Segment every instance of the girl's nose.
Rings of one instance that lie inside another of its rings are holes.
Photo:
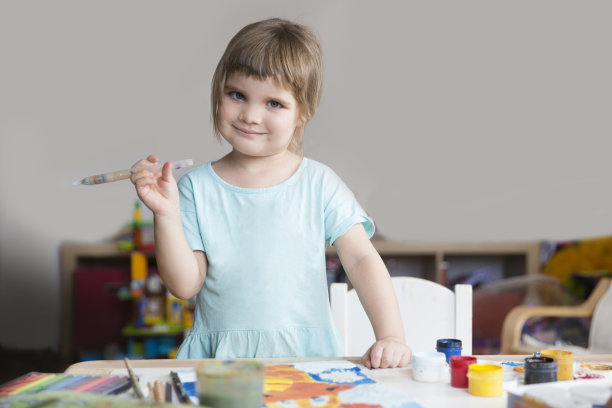
[[[258,107],[251,104],[244,104],[240,112],[239,119],[240,120],[246,123],[261,123],[261,113]]]

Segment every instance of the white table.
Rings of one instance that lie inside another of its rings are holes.
[[[379,369],[369,370],[359,364],[360,359],[355,357],[341,357],[320,359],[306,358],[295,358],[255,359],[264,364],[279,364],[308,361],[323,360],[347,360],[359,365],[374,380],[411,396],[426,408],[449,407],[482,408],[507,408],[507,394],[505,390],[503,395],[499,397],[478,397],[469,394],[467,390],[451,387],[448,381],[435,383],[418,382],[413,380],[411,367],[390,369]],[[114,370],[125,368],[124,362],[120,360],[99,360],[78,363],[71,365],[65,372],[69,374],[107,375]],[[174,369],[195,367],[205,360],[197,359],[174,360],[168,359],[155,359],[151,360],[129,360],[135,371],[139,368]],[[612,355],[575,355],[573,361],[582,362],[589,362],[612,363]],[[500,361],[522,361],[527,355],[488,355],[486,356],[476,356],[479,360]]]

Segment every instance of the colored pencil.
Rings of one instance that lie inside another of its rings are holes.
[[[44,375],[37,378],[37,379],[9,392],[8,395],[13,395],[21,393],[23,393],[29,389],[33,388],[49,379],[49,375]],[[55,377],[55,375],[51,374],[50,375],[50,376]]]
[[[0,386],[0,395],[8,394],[10,392],[14,390],[22,387],[35,380],[46,376],[46,374],[37,372],[31,372],[6,383]]]
[[[112,395],[121,393],[127,390],[131,387],[131,382],[129,378],[130,377],[122,377],[122,381],[115,384],[111,387],[108,388],[110,389],[104,390],[102,392],[103,394]]]
[[[181,403],[187,404],[191,404],[191,401],[185,390],[181,381],[179,377],[176,372],[172,371],[171,370],[170,374],[175,390],[178,396]]]
[[[24,392],[25,393],[35,393],[41,391],[45,391],[51,386],[55,384],[59,383],[65,379],[66,375],[62,374],[58,374],[54,375],[49,375],[49,376],[46,381],[44,381],[36,386],[29,389]]]

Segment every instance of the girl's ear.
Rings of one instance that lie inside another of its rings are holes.
[[[296,129],[302,128],[305,127],[307,121],[305,117],[301,115],[298,118],[296,125]]]
[[[308,119],[306,115],[302,113],[298,113],[298,115],[296,123],[296,129],[305,127],[307,122],[308,122]]]

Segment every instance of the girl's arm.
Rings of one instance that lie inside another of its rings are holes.
[[[182,299],[188,299],[196,295],[200,290],[205,280],[207,269],[207,261],[205,253],[201,251],[192,251],[185,239],[180,214],[167,217],[154,216],[155,256],[158,269],[165,286],[175,296]]]
[[[363,364],[369,368],[381,368],[402,367],[408,364],[411,358],[411,350],[405,343],[404,331],[398,304],[389,274],[380,256],[368,238],[362,224],[356,224],[334,242],[338,255],[350,281],[355,289],[372,325],[377,340],[362,357]]]
[[[143,202],[154,214],[154,229],[156,256],[156,260],[160,275],[167,289],[175,296],[184,299],[192,297],[198,293],[205,279],[207,270],[207,260],[203,251],[192,251],[188,244],[184,234],[180,212],[178,187],[171,170],[171,163],[165,163],[161,172],[153,170],[158,161],[157,157],[150,155],[147,159],[139,161],[132,168],[133,174],[131,178],[136,188],[139,197]]]

